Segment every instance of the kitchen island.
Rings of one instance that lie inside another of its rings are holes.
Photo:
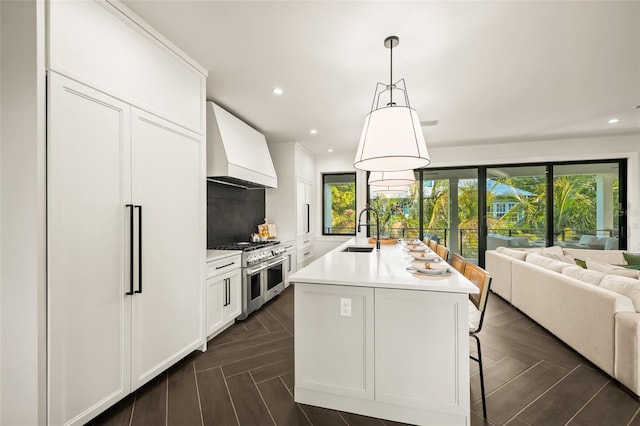
[[[400,245],[383,246],[379,252],[344,252],[347,247],[371,247],[366,239],[353,238],[291,276],[291,282],[295,283],[295,402],[413,424],[428,425],[470,425],[469,407],[468,294],[478,292],[477,287],[456,271],[443,275],[423,275],[406,270],[412,260]]]

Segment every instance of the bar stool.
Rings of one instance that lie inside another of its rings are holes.
[[[479,363],[479,372],[483,409],[483,415],[486,419],[486,403],[484,383],[483,369],[480,338],[479,340],[478,334],[481,330],[486,309],[488,294],[491,282],[491,277],[486,271],[474,264],[466,263],[464,270],[463,275],[479,288],[479,294],[469,294],[469,298],[479,314],[477,321],[470,321],[469,328],[469,335],[475,339],[477,346],[477,358],[470,354],[470,358]]]

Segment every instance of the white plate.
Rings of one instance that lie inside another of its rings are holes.
[[[430,251],[430,248],[426,246],[425,246],[410,245],[406,247],[408,248],[410,252],[421,252]]]
[[[448,267],[445,269],[430,269],[418,268],[411,267],[406,269],[409,271],[426,275],[445,275],[450,273],[450,271]]]
[[[439,263],[441,261],[429,261],[415,260],[411,262],[411,267],[418,269],[419,268],[424,269],[441,270],[448,269],[449,265],[448,264],[443,262]],[[426,263],[428,263],[429,267],[426,266]]]
[[[440,259],[438,255],[432,252],[408,252],[409,255],[418,260],[431,261],[439,261]]]

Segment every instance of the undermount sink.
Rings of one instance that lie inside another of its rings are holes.
[[[342,252],[348,252],[365,253],[369,253],[373,251],[374,247],[370,246],[349,246],[342,250]]]

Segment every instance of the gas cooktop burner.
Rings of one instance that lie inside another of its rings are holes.
[[[239,242],[233,243],[223,244],[213,247],[214,250],[235,250],[250,251],[270,246],[279,244],[279,241],[262,241],[260,242]]]

